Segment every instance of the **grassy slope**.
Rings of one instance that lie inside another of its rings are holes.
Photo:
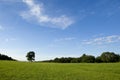
[[[68,64],[52,63],[36,63],[20,62],[0,61],[0,80],[120,80],[120,63],[113,63],[105,64],[107,63],[101,64],[96,64],[98,63],[90,64],[85,63],[75,64]]]

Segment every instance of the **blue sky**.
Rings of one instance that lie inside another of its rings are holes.
[[[36,55],[36,60],[41,60],[52,59],[56,57],[78,57],[82,55],[84,53],[91,55],[97,56],[101,54],[102,52],[109,51],[117,53],[120,53],[120,0],[0,0],[0,53],[8,55],[19,60],[26,60],[26,53],[30,51],[35,51]]]

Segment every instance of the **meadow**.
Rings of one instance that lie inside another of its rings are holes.
[[[0,80],[120,80],[120,63],[45,63],[29,62],[25,62],[9,61],[0,61]]]

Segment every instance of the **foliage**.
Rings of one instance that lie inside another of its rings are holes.
[[[95,61],[95,57],[91,55],[82,54],[84,55],[81,57],[79,58],[81,58],[81,62],[92,63],[96,62]]]
[[[71,57],[67,57],[55,58],[54,60],[50,60],[44,61],[42,62],[52,62],[65,63],[102,63],[115,62],[119,62],[120,60],[120,55],[116,54],[113,52],[104,52],[101,54],[102,55],[95,58],[94,56],[90,55],[83,54],[81,57],[75,58]]]
[[[104,61],[102,61],[100,56],[98,56],[97,58],[96,56],[95,62],[100,63]]]
[[[69,57],[68,58],[64,57],[60,58],[56,58],[52,61],[54,62],[63,63],[70,63],[73,58]]]
[[[31,52],[28,52],[26,56],[28,61],[32,61],[31,62],[35,60],[35,52],[33,51],[29,51]]]
[[[79,63],[79,59],[78,58],[74,58],[69,62],[74,63]]]
[[[0,54],[0,60],[16,60],[6,55],[2,54]]]
[[[118,62],[119,60],[119,55],[118,55],[113,52],[103,52],[101,55],[101,60],[104,62]]]

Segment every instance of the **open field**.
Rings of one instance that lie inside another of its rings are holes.
[[[69,64],[53,63],[38,63],[24,62],[20,62],[4,61],[0,61],[0,80],[120,80],[120,63],[89,63],[78,63],[80,64],[74,63]]]

